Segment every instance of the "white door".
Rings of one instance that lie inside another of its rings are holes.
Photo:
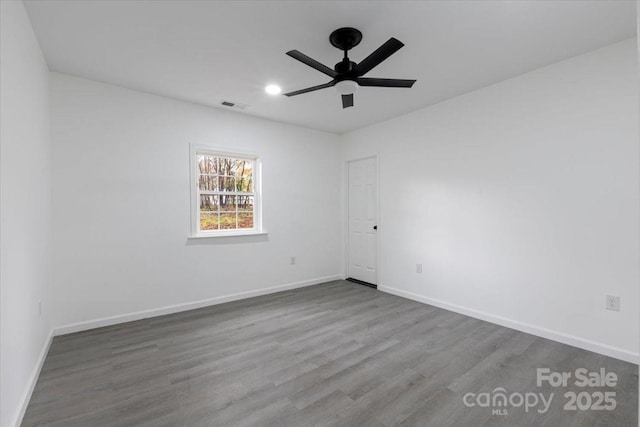
[[[349,237],[348,264],[348,277],[376,285],[377,285],[377,176],[376,157],[348,162],[348,233]]]

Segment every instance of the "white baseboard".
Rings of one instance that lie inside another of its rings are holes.
[[[581,338],[567,334],[555,331],[491,314],[435,299],[403,290],[385,286],[378,286],[378,290],[448,310],[499,325],[565,344],[580,348],[635,364],[639,364],[640,360],[640,355],[636,353]]]
[[[14,416],[9,425],[13,427],[19,427],[21,424],[32,395],[36,385],[54,336],[53,330],[50,330],[49,335],[39,355],[35,365],[29,378],[25,389],[18,403],[17,411]]]
[[[179,304],[131,313],[107,317],[65,325],[54,328],[54,335],[56,336],[83,331],[133,321],[175,313],[224,303],[288,290],[322,283],[340,279],[341,275],[332,275],[298,282],[244,292],[186,303]]]

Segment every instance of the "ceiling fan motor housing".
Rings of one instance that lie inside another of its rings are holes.
[[[356,64],[355,62],[351,61],[347,58],[345,57],[342,61],[336,64],[334,68],[336,72],[340,74],[347,73],[348,73],[353,70]]]

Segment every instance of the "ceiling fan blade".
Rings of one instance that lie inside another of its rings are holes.
[[[286,93],[284,95],[289,97],[314,91],[321,89],[327,88],[335,85],[335,80],[330,81],[330,82],[323,84],[299,90]]]
[[[343,108],[353,107],[354,103],[354,95],[352,94],[348,94],[346,95],[342,95],[342,100]]]
[[[336,71],[315,60],[300,52],[296,50],[293,50],[286,52],[287,55],[315,69],[333,78],[337,75]]]
[[[362,76],[378,65],[401,48],[405,45],[398,40],[392,37],[386,42],[367,57],[355,66],[354,72],[358,76]]]
[[[374,78],[358,78],[357,83],[361,86],[391,87],[409,88],[412,87],[416,80],[398,79]]]

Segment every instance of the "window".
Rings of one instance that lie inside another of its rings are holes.
[[[249,234],[261,233],[260,202],[260,165],[258,156],[226,152],[200,147],[192,147],[192,176],[194,187],[192,206],[192,236],[198,237]]]

